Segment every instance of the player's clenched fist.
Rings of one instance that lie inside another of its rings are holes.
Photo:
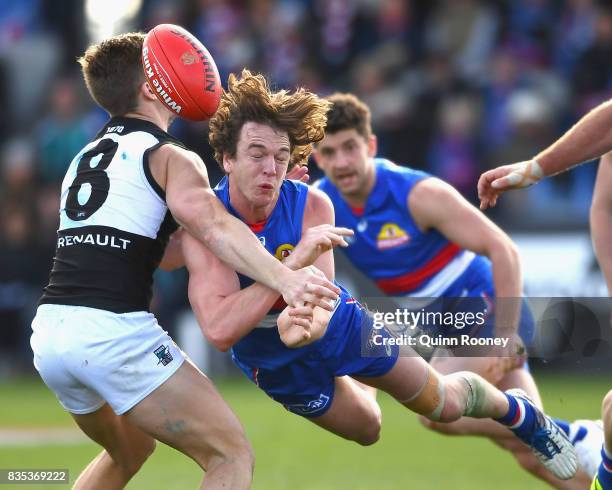
[[[480,177],[478,184],[478,195],[481,202],[479,207],[483,210],[495,206],[499,195],[503,192],[512,189],[527,187],[536,183],[544,176],[543,170],[536,160],[530,160],[507,165],[501,166],[483,173]]]

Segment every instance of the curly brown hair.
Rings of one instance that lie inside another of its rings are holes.
[[[370,110],[366,104],[353,94],[349,93],[341,93],[337,92],[325,98],[332,104],[327,115],[327,122],[326,133],[330,134],[349,129],[355,129],[364,139],[368,140],[372,134],[371,121],[371,114]]]
[[[300,87],[292,93],[282,90],[272,92],[264,76],[260,74],[252,74],[248,69],[243,69],[240,78],[231,73],[228,80],[228,89],[223,92],[218,110],[209,122],[209,141],[214,151],[215,159],[223,169],[223,154],[233,157],[236,155],[238,141],[242,127],[247,122],[267,124],[274,128],[288,133],[291,149],[289,167],[305,164],[312,150],[312,144],[323,139],[326,122],[326,114],[331,103]]]
[[[145,80],[141,59],[142,48],[145,37],[145,33],[128,33],[106,39],[97,44],[89,46],[82,57],[77,60],[81,66],[86,85],[89,92],[98,105],[108,112],[111,116],[122,115],[135,109],[138,101],[138,91],[140,86]]]

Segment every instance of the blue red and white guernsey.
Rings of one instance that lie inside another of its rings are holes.
[[[417,183],[432,176],[428,173],[397,165],[385,159],[375,158],[376,182],[363,208],[351,208],[339,191],[327,177],[314,184],[329,196],[335,208],[336,225],[353,229],[355,233],[349,240],[349,246],[342,249],[354,266],[376,283],[381,290],[389,296],[408,298],[480,298],[489,312],[489,319],[493,320],[493,300],[495,296],[491,261],[487,258],[463,249],[451,242],[436,230],[421,231],[412,218],[408,205],[408,196]],[[526,343],[533,334],[533,320],[528,308],[524,304],[521,320],[521,335]],[[456,306],[469,304],[469,309],[480,308],[475,302],[464,301]],[[439,308],[439,303],[431,306]]]
[[[388,160],[377,158],[375,162],[376,181],[364,207],[356,209],[350,207],[329,179],[324,178],[318,182],[317,186],[330,197],[335,209],[337,226],[352,228],[355,232],[348,248],[343,250],[354,265],[377,284],[382,291],[391,296],[435,297],[453,294],[453,290],[457,289],[457,296],[461,295],[461,284],[466,278],[462,276],[474,261],[489,262],[485,257],[476,256],[473,252],[463,250],[435,230],[423,232],[416,225],[407,206],[408,198],[415,184],[431,176],[424,172],[396,165]]]
[[[278,315],[286,305],[281,298],[269,311],[261,323],[232,347],[233,360],[247,376],[270,396],[291,411],[305,417],[315,417],[323,414],[329,407],[333,398],[335,377],[350,374],[365,376],[379,376],[388,372],[395,363],[398,353],[396,348],[389,352],[381,350],[379,358],[370,352],[370,357],[362,357],[362,337],[367,339],[372,332],[372,321],[364,308],[340,285],[341,291],[325,334],[322,338],[304,347],[293,349],[287,347],[281,342],[276,322]],[[303,183],[285,180],[281,187],[277,203],[267,220],[250,226],[264,247],[279,260],[291,253],[301,239],[304,211],[309,187]],[[213,190],[232,215],[242,218],[230,203],[229,182],[226,176]],[[240,285],[242,290],[253,284],[253,280],[239,274]]]

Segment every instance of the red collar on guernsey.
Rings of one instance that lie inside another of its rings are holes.
[[[352,207],[352,206],[350,207],[353,214],[357,216],[362,216],[364,213],[364,206],[358,207]]]
[[[267,219],[252,224],[248,224],[248,225],[252,232],[257,233],[261,232],[264,228],[266,226],[267,220]]]

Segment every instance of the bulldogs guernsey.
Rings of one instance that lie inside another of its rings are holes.
[[[151,122],[135,118],[115,117],[107,123],[92,142],[85,146],[72,161],[63,180],[61,192],[60,219],[57,246],[49,281],[39,303],[82,306],[122,313],[148,310],[152,292],[153,273],[161,260],[169,235],[176,229],[176,225],[166,206],[164,192],[152,177],[148,163],[148,153],[164,144],[183,145]]]
[[[277,326],[277,317],[287,304],[280,298],[257,327],[235,344],[232,349],[234,360],[242,367],[247,366],[265,369],[275,369],[290,363],[298,358],[316,351],[322,341],[329,337],[330,331],[352,325],[359,325],[361,321],[361,307],[343,288],[324,337],[302,348],[292,349],[285,346],[280,339]],[[308,191],[308,186],[298,182],[284,180],[277,203],[268,219],[264,222],[250,225],[251,230],[256,234],[264,247],[279,260],[291,253],[301,238],[303,217]],[[229,179],[225,176],[214,189],[217,196],[223,203],[231,214],[242,220],[230,203],[229,186]],[[238,273],[241,289],[250,286],[255,281]]]
[[[492,274],[489,260],[470,251],[463,250],[449,241],[436,230],[421,232],[411,217],[407,204],[409,194],[416,183],[431,176],[423,172],[396,165],[388,160],[377,158],[375,162],[376,180],[374,187],[366,202],[364,209],[351,209],[334,185],[326,178],[321,179],[316,185],[332,199],[336,214],[336,225],[354,229],[355,235],[349,240],[349,247],[343,250],[354,265],[377,284],[380,289],[390,296],[435,297],[445,296],[450,297],[481,295],[484,280],[492,294]]]

